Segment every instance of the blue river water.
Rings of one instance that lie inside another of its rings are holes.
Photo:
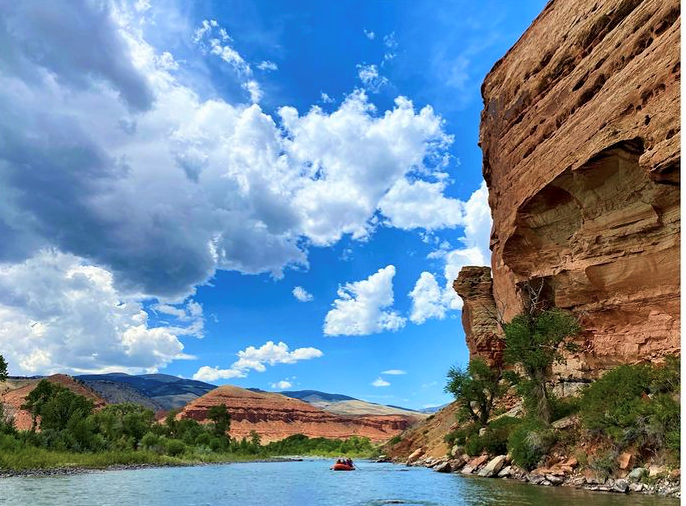
[[[464,477],[460,475],[437,473],[427,469],[359,461],[357,472],[336,472],[329,470],[329,461],[307,460],[302,462],[246,463],[189,467],[107,471],[54,477],[16,477],[0,479],[0,504],[27,506],[159,506],[204,506],[225,505],[248,506],[380,506],[390,504],[433,506],[473,506],[496,505],[519,506],[538,505],[555,506],[674,505],[679,501],[647,496],[587,492],[568,488],[535,486],[507,480]]]

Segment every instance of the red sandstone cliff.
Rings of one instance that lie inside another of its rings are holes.
[[[253,430],[260,434],[263,442],[279,440],[294,434],[303,434],[310,437],[345,438],[356,436],[366,437],[376,442],[386,440],[401,432],[421,418],[401,415],[375,415],[343,416],[334,414],[315,407],[305,402],[274,393],[256,392],[228,385],[224,385],[191,402],[177,416],[192,418],[202,422],[206,420],[207,410],[213,405],[226,404],[232,418],[230,432],[232,437],[240,439],[248,436]]]
[[[480,134],[484,171],[494,223],[491,240],[494,296],[507,320],[522,308],[518,285],[527,280],[544,278],[551,289],[548,296],[555,305],[576,312],[585,327],[584,351],[558,372],[567,377],[592,376],[620,362],[655,359],[680,350],[680,173],[680,14],[677,0],[602,0],[596,1],[552,0],[509,52],[494,66],[482,85],[484,104]],[[471,328],[477,326],[470,318],[465,325],[469,339],[479,346]],[[462,273],[455,286],[459,293],[469,281]],[[466,295],[465,308],[475,306]]]

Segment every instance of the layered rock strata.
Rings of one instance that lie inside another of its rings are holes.
[[[472,358],[478,357],[483,359],[491,366],[502,366],[502,353],[504,346],[502,331],[499,321],[498,309],[493,294],[493,282],[490,268],[470,266],[462,269],[453,284],[453,288],[463,300],[462,317],[462,322],[465,333],[467,345]]]
[[[479,137],[494,224],[491,239],[494,299],[506,321],[522,309],[522,282],[545,280],[551,304],[575,312],[586,330],[581,343],[584,352],[569,359],[566,367],[557,371],[563,379],[588,379],[619,363],[657,359],[680,350],[680,173],[680,13],[677,0],[636,0],[580,2],[573,0],[552,0],[514,46],[493,68],[482,85],[484,104]],[[465,324],[469,340],[479,342],[474,330],[482,326],[473,318]],[[462,274],[455,285],[459,292],[468,281]],[[471,306],[469,292],[465,292],[465,307]],[[479,301],[485,297],[477,290]]]
[[[253,430],[261,436],[263,442],[276,441],[295,434],[302,434],[307,436],[345,439],[354,436],[366,437],[375,442],[386,441],[422,418],[402,415],[377,415],[343,416],[324,411],[305,402],[274,393],[256,392],[232,386],[224,385],[191,402],[177,416],[192,418],[204,423],[207,419],[207,411],[214,405],[225,404],[231,415],[230,436],[240,439],[249,436]]]

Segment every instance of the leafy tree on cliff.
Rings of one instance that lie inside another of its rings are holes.
[[[454,396],[468,416],[478,424],[485,427],[488,421],[494,403],[504,392],[505,387],[500,382],[502,375],[500,369],[490,367],[483,359],[476,358],[469,361],[468,367],[464,370],[458,367],[451,367],[447,374],[448,380],[444,390]]]
[[[219,404],[211,407],[208,411],[207,416],[214,424],[213,428],[214,430],[214,434],[219,437],[225,436],[230,429],[231,416],[225,404]]]
[[[0,355],[0,382],[3,382],[7,380],[8,376],[7,367],[7,363],[2,355]]]
[[[504,359],[505,363],[519,367],[526,377],[521,379],[517,374],[511,373],[510,378],[518,384],[527,404],[535,410],[535,414],[546,424],[550,423],[552,414],[551,403],[551,394],[547,385],[552,364],[565,363],[563,351],[573,352],[578,350],[572,339],[581,332],[581,326],[573,315],[557,308],[547,309],[536,308],[534,304],[529,310],[515,317],[508,323],[504,325],[505,341]]]

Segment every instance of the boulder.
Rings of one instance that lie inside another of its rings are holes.
[[[454,445],[451,450],[451,452],[450,452],[453,457],[456,457],[460,455],[464,452],[464,448],[462,446],[458,445]]]
[[[421,447],[411,453],[408,458],[406,462],[411,463],[418,459],[423,455],[424,451]]]
[[[553,485],[561,485],[564,481],[565,480],[561,477],[556,475],[550,474],[546,474],[548,475],[545,475],[546,480],[552,484]]]
[[[545,476],[543,475],[530,473],[527,477],[527,481],[532,484],[537,485],[543,484],[546,480]]]
[[[640,467],[636,467],[638,468],[635,468],[628,474],[627,479],[631,482],[636,482],[640,481],[643,476],[647,473],[647,469]]]
[[[586,483],[592,485],[597,485],[604,484],[606,480],[604,477],[598,475],[591,469],[587,468],[584,472],[584,475]]]
[[[625,479],[616,479],[612,487],[612,491],[620,493],[625,493],[628,491],[629,485],[628,481]]]
[[[574,426],[578,421],[578,417],[574,415],[565,417],[556,421],[552,423],[553,428],[560,430],[568,428]]]
[[[492,477],[496,475],[502,468],[505,463],[506,457],[505,455],[501,455],[496,457],[491,460],[479,471],[478,475],[482,477]]]
[[[632,453],[628,452],[623,452],[618,456],[617,461],[618,465],[621,470],[629,470],[632,466],[634,461],[634,457]]]
[[[488,461],[488,455],[482,455],[480,456],[475,458],[470,461],[469,464],[472,468],[477,469],[487,461]]]
[[[667,471],[666,466],[662,466],[652,465],[648,468],[649,477],[653,478],[654,477],[664,474]]]
[[[451,463],[446,461],[435,466],[433,467],[434,471],[447,473],[452,471]]]
[[[507,477],[511,476],[512,472],[512,468],[511,466],[507,466],[498,472],[497,476],[501,478]]]
[[[479,431],[479,436],[482,437],[486,434],[487,430],[486,428],[481,428]]]
[[[629,486],[629,490],[632,492],[639,492],[643,491],[644,486],[640,483],[630,483]]]
[[[573,468],[577,466],[578,464],[578,459],[572,456],[573,457],[570,457],[561,464],[563,466],[567,466]]]
[[[464,466],[460,472],[465,475],[472,474],[475,469],[475,468],[468,464],[465,466]]]

